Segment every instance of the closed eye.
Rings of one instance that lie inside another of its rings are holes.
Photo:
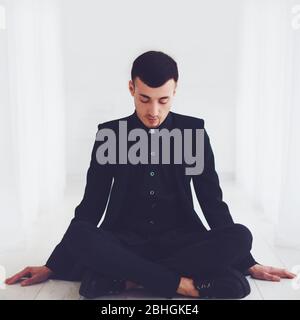
[[[161,99],[160,102],[162,104],[166,104],[168,102],[168,98],[163,98],[165,99]]]

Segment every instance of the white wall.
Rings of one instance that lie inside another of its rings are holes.
[[[130,114],[134,107],[128,91],[128,83],[131,65],[135,57],[146,50],[161,50],[173,56],[178,63],[180,75],[179,88],[173,108],[174,111],[204,118],[215,152],[217,169],[220,173],[233,174],[235,165],[235,127],[235,119],[236,63],[238,52],[239,0],[220,1],[216,0],[196,0],[187,2],[170,0],[162,1],[133,1],[62,0],[63,34],[63,46],[66,82],[67,124],[67,162],[68,174],[84,177],[90,157],[91,148],[96,132],[98,123]]]

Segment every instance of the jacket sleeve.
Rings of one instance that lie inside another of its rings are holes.
[[[102,165],[98,163],[96,158],[96,154],[98,147],[104,142],[95,140],[92,152],[91,158],[90,165],[87,172],[86,185],[83,198],[81,202],[75,209],[75,215],[71,223],[74,221],[85,221],[90,223],[94,225],[97,225],[104,213],[107,202],[109,195],[113,177],[112,170],[112,166],[109,164]],[[101,128],[101,124],[98,127],[99,131]]]
[[[251,267],[256,264],[261,264],[257,262],[251,253],[249,253],[249,255],[245,257],[242,261],[240,261],[233,266],[236,269],[240,271],[245,275],[247,276],[250,275],[249,271],[247,270]]]
[[[65,249],[64,244],[64,238],[72,224],[77,221],[84,221],[96,226],[99,222],[104,213],[110,191],[113,176],[111,167],[109,164],[101,165],[97,162],[96,155],[97,149],[102,142],[95,140],[92,151],[90,163],[87,173],[86,181],[86,185],[83,198],[79,205],[75,209],[75,214],[71,222],[60,243],[57,245],[47,261],[45,265],[53,271],[58,276],[66,277],[66,276],[71,270],[75,262]],[[98,129],[101,130],[101,125],[98,125]]]
[[[220,187],[218,175],[215,169],[215,164],[213,151],[210,144],[210,140],[208,134],[204,128],[204,168],[202,173],[198,175],[194,175],[192,178],[195,191],[197,198],[205,218],[209,225],[211,229],[216,227],[220,227],[229,224],[234,223],[232,218],[227,204],[223,201],[222,196],[223,198],[221,187]]]
[[[204,134],[204,171],[199,175],[193,175],[193,182],[196,195],[203,213],[211,229],[217,227],[222,227],[222,226],[234,223],[228,207],[222,198],[222,191],[219,183],[219,179],[215,167],[214,156],[209,137],[205,129]],[[249,255],[239,262],[234,267],[246,275],[249,275],[248,269],[255,264],[259,264],[254,258],[250,252]]]

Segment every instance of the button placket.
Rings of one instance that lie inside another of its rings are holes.
[[[148,176],[147,180],[149,181],[148,185],[149,189],[150,200],[150,210],[154,210],[152,209],[157,206],[155,202],[152,202],[155,195],[156,197],[157,195],[157,182],[156,167],[153,166],[153,164],[151,164],[151,158],[155,157],[155,152],[151,150],[151,143],[149,147],[149,152],[150,156],[149,161],[150,164],[148,168]],[[148,222],[149,224],[153,225],[156,223],[155,222],[152,215],[153,213],[153,211],[150,215]],[[147,132],[149,132],[149,135],[157,133],[155,129],[151,129]]]
[[[148,184],[149,188],[149,192],[150,196],[152,196],[156,195],[157,191],[157,180],[155,176],[156,176],[155,171],[156,173],[155,167],[153,165],[149,165],[148,170],[148,176],[147,180],[150,182]]]

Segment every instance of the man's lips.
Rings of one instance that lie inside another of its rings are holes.
[[[146,118],[151,121],[155,121],[159,119],[158,118],[154,118],[148,117]]]

